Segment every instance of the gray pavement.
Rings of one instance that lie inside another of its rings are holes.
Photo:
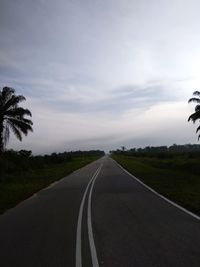
[[[76,256],[81,254],[82,267],[93,267],[92,263],[90,241],[94,239],[93,254],[96,250],[99,266],[112,267],[141,267],[145,266],[152,267],[200,267],[200,221],[194,218],[168,203],[151,192],[127,174],[110,158],[105,157],[94,162],[63,179],[55,185],[40,192],[35,196],[22,203],[15,208],[8,211],[0,217],[0,267],[30,267],[34,266],[55,267],[73,266],[80,267]],[[96,179],[92,192],[91,183],[88,189],[84,204],[81,225],[81,244],[77,245],[77,226],[80,215],[80,206],[87,186],[92,177]],[[92,238],[88,233],[88,196],[91,191],[92,197],[91,209],[92,231]],[[93,176],[96,170],[103,165],[97,177]],[[81,247],[81,253],[77,253],[77,247]]]

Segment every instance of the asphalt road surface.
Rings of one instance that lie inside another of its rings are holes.
[[[153,193],[138,182],[124,171],[111,158],[105,157],[92,163],[68,176],[57,183],[39,192],[34,196],[0,216],[0,267],[35,267],[39,266],[46,267],[88,267],[92,266],[121,267],[200,267],[200,221],[174,206]]]

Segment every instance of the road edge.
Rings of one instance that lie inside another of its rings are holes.
[[[44,191],[52,188],[57,184],[61,182],[69,176],[79,171],[89,165],[101,159],[103,156],[99,158],[79,168],[75,170],[70,173],[69,172],[66,176],[62,177],[56,181],[55,181],[51,183],[45,187],[42,188],[25,199],[19,202],[14,206],[10,208],[9,208],[2,213],[0,213],[0,217],[4,216],[7,212],[11,211],[19,206],[25,202],[31,200],[36,197],[37,197],[38,193],[41,193],[39,192]]]
[[[156,195],[172,205],[177,208],[189,215],[198,220],[199,222],[200,220],[200,216],[199,216],[196,214],[190,211],[178,204],[171,200],[159,193],[155,190],[149,186],[147,185],[139,179],[132,174],[118,163],[118,162],[111,158],[119,167],[131,177],[146,188]]]

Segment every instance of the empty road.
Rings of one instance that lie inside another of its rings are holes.
[[[47,188],[0,216],[0,267],[7,267],[88,267],[92,266],[119,267],[200,267],[200,221],[174,206],[150,191],[127,173],[108,157],[98,160],[64,178],[60,181]]]

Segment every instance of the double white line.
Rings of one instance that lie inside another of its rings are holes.
[[[99,174],[101,170],[103,164],[101,164],[92,177],[85,190],[80,207],[79,211],[77,228],[76,241],[76,267],[82,267],[82,260],[81,245],[82,225],[83,210],[86,197],[88,191],[89,189],[89,193],[87,207],[87,218],[88,234],[90,249],[92,261],[92,266],[95,267],[99,267],[99,265],[94,240],[92,227],[91,216],[91,203],[92,193],[95,181]]]

